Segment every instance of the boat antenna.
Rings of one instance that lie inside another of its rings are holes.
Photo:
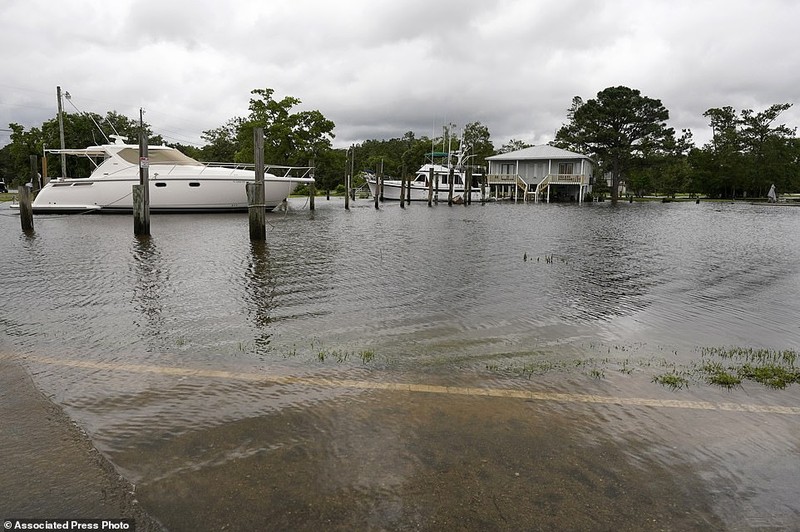
[[[77,108],[77,107],[71,100],[71,96],[69,92],[65,91],[64,95],[66,99],[78,113],[88,116],[100,132],[105,139],[108,144],[110,141],[92,115],[89,113],[84,112]]]
[[[430,159],[430,163],[433,164],[434,162],[435,144],[435,125],[431,137],[431,147],[429,159]]]

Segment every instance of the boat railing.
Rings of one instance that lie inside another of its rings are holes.
[[[266,164],[264,168],[265,173],[271,174],[279,177],[299,179],[312,179],[315,167],[311,166],[294,166]],[[255,170],[255,164],[251,163],[212,162],[201,162],[202,165],[207,168],[213,167],[230,169],[232,172],[238,170]]]

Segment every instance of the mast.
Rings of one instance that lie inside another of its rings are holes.
[[[58,115],[60,141],[61,155],[60,153],[61,163],[61,169],[62,177],[67,177],[66,163],[65,144],[63,116],[62,95],[60,86],[57,86]]]

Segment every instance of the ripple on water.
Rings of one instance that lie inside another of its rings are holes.
[[[82,367],[28,361],[38,385],[68,409],[108,453],[131,457],[139,450],[159,448],[165,441],[271,415],[277,411],[300,412],[323,428],[316,409],[328,401],[351,401],[354,415],[366,413],[369,394],[358,390],[110,369],[115,365],[277,374],[358,376],[366,373],[376,381],[547,387],[557,390],[649,395],[665,393],[648,381],[659,368],[635,365],[656,359],[680,365],[697,359],[697,346],[740,345],[778,349],[800,349],[800,230],[800,209],[764,209],[757,206],[694,204],[499,205],[400,209],[387,203],[378,211],[357,205],[346,213],[339,204],[319,202],[316,212],[270,213],[267,243],[250,244],[245,216],[154,216],[151,239],[134,239],[128,217],[49,217],[38,220],[34,237],[21,236],[14,218],[0,215],[0,244],[4,250],[1,322],[3,351],[91,363]],[[599,424],[621,437],[636,433],[650,445],[650,454],[665,463],[685,458],[730,486],[756,472],[760,454],[774,456],[794,446],[788,421],[748,419],[737,434],[737,414],[593,406]],[[168,464],[127,462],[132,478],[144,478],[253,452],[270,452],[268,446],[221,443],[223,454],[197,447],[197,459],[167,458]],[[595,360],[609,359],[602,378],[590,375]],[[751,499],[772,494],[765,479]],[[762,424],[776,438],[768,441],[752,428]],[[705,389],[696,398],[725,399]],[[752,400],[779,401],[781,396],[755,396]],[[358,358],[365,350],[372,354],[371,363]],[[784,481],[782,472],[762,464]]]

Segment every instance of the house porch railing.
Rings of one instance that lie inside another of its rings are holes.
[[[542,181],[548,180],[550,184],[580,184],[587,185],[589,182],[589,176],[581,174],[548,174]],[[486,183],[492,185],[513,185],[523,179],[519,174],[486,174]]]
[[[582,192],[584,186],[590,185],[590,176],[583,174],[550,174],[541,179],[538,183],[529,185],[519,174],[486,174],[486,183],[489,185],[506,185],[515,186],[517,190],[521,191],[522,197],[526,200],[530,198],[539,199],[539,195],[545,193],[549,186],[554,185],[575,185],[580,187]]]
[[[580,202],[583,191],[583,187],[590,184],[590,177],[582,174],[550,174],[537,184],[534,190],[527,193],[533,196],[537,202],[539,198],[547,189],[547,200],[549,203],[549,189],[551,185],[576,185],[579,187],[578,200]]]

